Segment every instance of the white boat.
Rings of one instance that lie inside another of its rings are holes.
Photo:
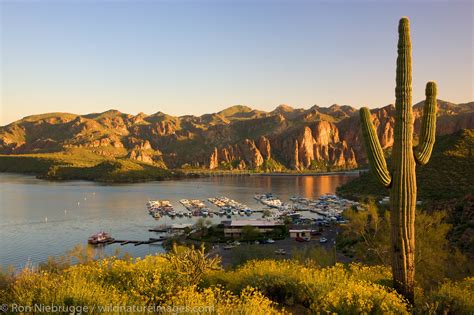
[[[264,198],[260,200],[263,204],[269,206],[269,207],[278,208],[282,206],[282,204],[281,200],[277,199],[266,199]]]
[[[109,233],[104,232],[100,232],[93,235],[88,238],[88,243],[91,244],[95,245],[98,244],[102,244],[108,241],[114,240],[113,239]]]

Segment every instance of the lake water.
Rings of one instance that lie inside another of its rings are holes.
[[[358,175],[300,176],[230,176],[143,183],[107,185],[84,181],[52,182],[37,179],[31,176],[0,173],[0,266],[13,266],[19,269],[27,264],[35,264],[45,261],[47,257],[63,255],[77,244],[87,244],[87,238],[94,233],[103,230],[111,233],[113,237],[120,239],[146,240],[157,235],[147,230],[162,224],[193,222],[198,218],[163,218],[157,221],[149,215],[145,205],[149,199],[169,199],[176,209],[184,209],[178,201],[182,198],[207,200],[208,197],[225,196],[246,204],[252,208],[263,208],[253,197],[256,193],[272,192],[284,201],[288,201],[290,196],[297,195],[315,199],[322,194],[335,192],[336,188]],[[136,257],[164,251],[160,245],[142,245],[138,246],[113,244],[97,250],[107,255],[114,254],[117,248]],[[216,216],[212,220],[217,223],[223,219]],[[260,213],[252,217],[261,217]]]

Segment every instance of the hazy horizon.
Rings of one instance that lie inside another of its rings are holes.
[[[413,46],[413,104],[423,100],[425,83],[430,80],[438,81],[440,99],[456,103],[473,101],[473,5],[471,1],[440,2],[344,1],[329,2],[319,1],[243,1],[237,2],[215,1],[74,2],[41,1],[1,2],[1,90],[0,125],[5,125],[26,116],[50,112],[84,114],[115,109],[129,114],[163,112],[175,116],[214,113],[239,103],[259,110],[270,111],[280,104],[287,104],[295,108],[308,108],[316,104],[320,106],[341,105],[379,107],[394,103],[397,26],[400,16],[410,16]]]

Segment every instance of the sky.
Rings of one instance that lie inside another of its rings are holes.
[[[52,1],[16,1],[0,0],[1,82],[0,126],[29,115],[48,112],[67,112],[81,114],[116,109],[130,114],[164,112],[174,115],[213,113],[235,104],[241,104],[262,110],[271,110],[280,104],[306,108],[313,105],[328,106],[332,104],[375,107],[383,106],[394,102],[397,26],[400,17],[408,16],[411,21],[413,52],[413,99],[415,103],[424,99],[424,86],[428,80],[438,81],[439,99],[460,103],[472,101],[474,88],[473,1],[431,1],[427,0],[397,1],[301,1],[297,0],[211,1],[84,1],[74,0]]]

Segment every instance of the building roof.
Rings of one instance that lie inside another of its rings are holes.
[[[235,220],[223,222],[226,226],[238,227],[249,226],[257,226],[261,227],[266,226],[270,227],[271,226],[279,226],[284,225],[281,223],[276,221],[268,220],[256,220],[248,219],[246,220]]]

